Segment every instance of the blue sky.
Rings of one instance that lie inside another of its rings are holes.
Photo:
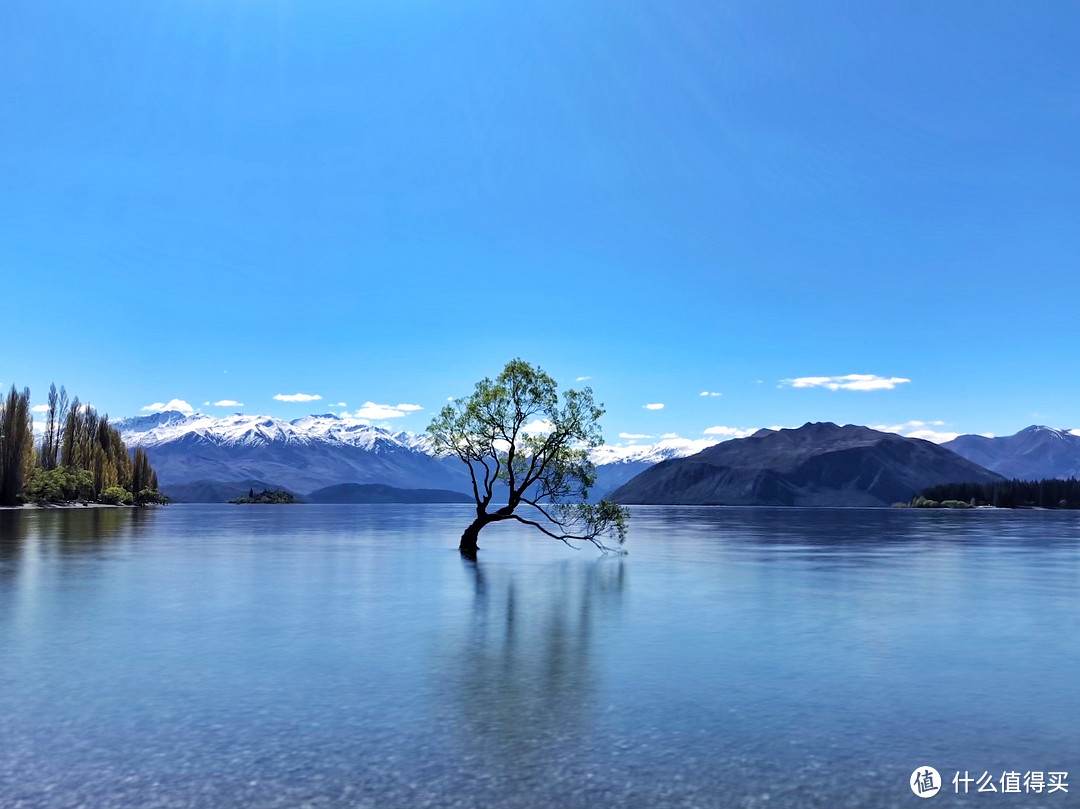
[[[178,398],[208,412],[230,412],[203,402],[242,401],[245,410],[291,417],[371,403],[420,405],[391,423],[418,430],[440,404],[516,355],[539,364],[566,386],[585,376],[607,408],[605,434],[701,436],[709,427],[745,428],[820,420],[1005,435],[1033,422],[1080,427],[1076,270],[1080,244],[1080,9],[1067,3],[411,2],[407,0],[102,0],[96,3],[7,0],[0,7],[0,265],[3,276],[0,383],[30,386],[38,403],[52,379],[115,416]],[[854,374],[909,381],[865,384],[790,382]],[[284,402],[274,395],[321,395],[315,402]]]

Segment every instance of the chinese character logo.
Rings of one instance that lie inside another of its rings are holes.
[[[961,785],[964,794],[968,794],[973,783],[978,785],[977,792],[1011,793],[1016,794],[1041,793],[1068,792],[1067,771],[1044,772],[1040,771],[1027,771],[1022,776],[1019,770],[1004,771],[995,783],[995,776],[986,770],[978,779],[971,777],[969,771],[965,770],[962,776],[958,770],[952,780],[956,794],[961,794]],[[913,773],[912,790],[919,794],[915,784],[915,776],[920,774],[925,767]]]
[[[909,783],[914,794],[922,798],[928,798],[936,795],[942,786],[942,782],[939,774],[937,770],[928,766],[919,766],[912,774]]]

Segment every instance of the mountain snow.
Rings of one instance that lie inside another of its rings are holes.
[[[1059,429],[1042,425],[1032,425],[1010,436],[988,437],[969,435],[962,436],[942,445],[970,460],[1007,477],[1025,480],[1037,480],[1047,478],[1068,478],[1080,475],[1080,438],[1075,431]]]
[[[590,456],[597,466],[631,463],[643,463],[654,464],[661,461],[690,456],[718,443],[716,439],[702,439],[672,438],[662,440],[654,444],[637,445],[633,444],[626,445],[600,446],[591,451]]]
[[[376,452],[381,445],[433,455],[431,436],[404,431],[392,432],[361,419],[333,414],[311,415],[289,421],[270,416],[237,414],[221,417],[200,414],[192,415],[171,411],[116,421],[114,425],[128,446],[140,446],[147,449],[195,438],[220,446],[263,446],[271,444],[316,445],[321,444],[354,447]],[[592,461],[598,466],[632,463],[653,463],[694,454],[718,442],[711,439],[670,438],[654,444],[600,446],[591,452]]]
[[[189,416],[174,411],[150,416],[122,420],[114,423],[126,444],[147,449],[175,442],[187,437],[196,437],[220,446],[259,446],[271,444],[295,444],[300,445],[329,444],[375,450],[380,443],[415,450],[421,447],[425,438],[403,433],[395,434],[362,420],[330,414],[309,416],[291,421],[269,416],[237,414],[221,417],[198,414]]]

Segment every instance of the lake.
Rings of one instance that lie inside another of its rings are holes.
[[[1048,512],[633,507],[626,557],[602,557],[591,547],[575,551],[519,525],[485,529],[477,564],[462,559],[455,548],[470,509],[458,506],[177,506],[143,510],[0,511],[0,807],[643,807],[893,807],[919,803],[908,784],[915,767],[934,766],[947,784],[928,806],[1076,806],[1080,784],[1080,513]],[[999,777],[1007,771],[1067,771],[1076,785],[1055,794],[954,794],[955,772]]]

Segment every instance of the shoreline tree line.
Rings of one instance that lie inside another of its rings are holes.
[[[924,490],[907,505],[916,508],[989,506],[1007,508],[1080,509],[1080,480],[1071,479],[1046,479],[1037,481],[1019,480],[1006,480],[989,483],[950,483],[931,487]]]
[[[39,503],[96,502],[117,505],[142,505],[168,502],[158,489],[157,475],[141,447],[129,452],[116,429],[109,425],[108,415],[101,415],[77,398],[69,400],[66,390],[53,384],[50,389],[42,437],[36,443],[29,388],[19,391],[14,384],[0,402],[0,505],[12,506],[25,502]]]

